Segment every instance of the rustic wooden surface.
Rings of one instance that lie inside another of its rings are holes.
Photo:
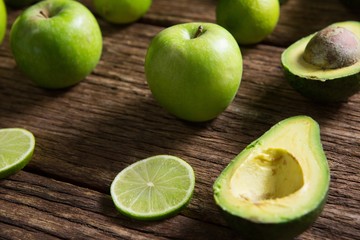
[[[275,31],[261,44],[241,48],[244,60],[244,73],[240,89],[234,101],[224,113],[209,123],[192,124],[179,120],[170,115],[155,102],[147,86],[144,74],[144,57],[151,38],[165,27],[178,23],[194,21],[215,22],[215,0],[154,0],[151,10],[137,23],[124,26],[116,26],[99,19],[104,39],[103,55],[96,69],[81,83],[69,89],[56,91],[44,90],[33,85],[17,68],[9,47],[9,31],[0,49],[0,128],[13,127],[23,127],[33,132],[37,141],[33,159],[23,171],[0,181],[0,239],[220,239],[236,239],[238,235],[227,226],[212,198],[212,184],[229,161],[247,145],[278,121],[291,116],[304,114],[312,117],[320,123],[323,144],[331,169],[331,183],[328,201],[322,214],[310,229],[297,239],[360,239],[360,93],[341,104],[321,105],[305,99],[291,88],[284,79],[280,64],[280,54],[291,43],[334,22],[348,20],[359,20],[360,15],[335,0],[290,0],[281,7],[281,18]],[[157,154],[171,154],[181,157],[192,165],[196,173],[196,185],[192,202],[179,215],[163,221],[153,222],[140,222],[131,220],[118,214],[113,205],[109,193],[110,183],[117,173],[133,162]],[[8,9],[9,16],[8,29],[21,11]],[[89,1],[83,2],[91,8]]]

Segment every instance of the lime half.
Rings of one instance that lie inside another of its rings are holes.
[[[194,172],[191,166],[183,160],[175,156],[163,155],[159,155],[141,160],[127,167],[116,176],[111,186],[111,195],[117,209],[123,214],[135,219],[144,220],[156,220],[171,216],[177,213],[188,204],[192,196],[195,184],[195,177]]]
[[[22,169],[30,160],[32,156],[34,150],[35,144],[35,139],[32,133],[24,129],[18,128],[6,128],[4,129],[0,129],[0,178],[6,177]]]

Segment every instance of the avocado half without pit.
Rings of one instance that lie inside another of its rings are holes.
[[[354,21],[348,21],[333,24],[316,33],[301,39],[296,42],[289,47],[282,53],[281,60],[285,75],[291,86],[304,96],[316,101],[325,102],[336,102],[345,101],[351,96],[360,90],[360,22]]]
[[[215,202],[221,209],[229,225],[239,232],[244,239],[264,239],[271,240],[292,239],[309,228],[320,214],[326,201],[330,180],[330,173],[327,160],[321,144],[319,124],[308,116],[296,116],[281,121],[259,138],[253,142],[234,158],[218,177],[213,186]]]

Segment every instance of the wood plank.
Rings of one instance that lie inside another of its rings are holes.
[[[9,48],[8,35],[4,44],[0,45],[0,127],[24,127],[34,132],[38,144],[32,162],[20,173],[8,179],[0,181],[0,227],[7,228],[0,236],[6,238],[12,235],[32,239],[75,236],[105,238],[191,238],[193,233],[199,239],[213,236],[219,239],[235,238],[234,232],[229,230],[212,198],[212,184],[228,162],[248,144],[277,122],[289,116],[304,114],[311,116],[320,123],[323,143],[331,168],[332,179],[328,202],[321,217],[300,239],[356,239],[360,234],[360,219],[359,214],[360,192],[359,182],[360,112],[358,106],[360,102],[360,94],[351,97],[348,102],[340,104],[322,105],[311,102],[298,94],[287,84],[280,68],[280,54],[289,43],[332,22],[359,18],[336,1],[331,0],[325,5],[319,0],[289,1],[282,8],[283,15],[278,27],[265,43],[249,47],[241,47],[244,58],[244,75],[237,97],[228,109],[215,120],[207,123],[194,124],[181,121],[168,114],[155,102],[146,84],[143,66],[147,47],[152,37],[164,27],[178,22],[197,21],[214,21],[214,0],[187,0],[171,1],[157,0],[147,15],[138,23],[126,26],[114,26],[99,20],[104,36],[104,51],[100,63],[90,76],[73,88],[65,90],[49,91],[37,88],[17,69]],[[182,157],[194,167],[197,180],[194,197],[190,205],[178,217],[159,223],[139,223],[130,221],[116,213],[108,196],[109,186],[114,176],[127,165],[145,157],[164,153]],[[20,11],[10,11],[8,29]],[[71,184],[54,181],[51,177]]]
[[[19,227],[1,222],[1,218],[0,220],[1,238],[2,239],[6,239],[21,240],[25,239],[30,240],[45,239],[49,240],[52,239],[58,239],[54,237],[45,233],[37,231],[29,230],[23,227]]]
[[[75,235],[77,239],[93,238],[100,239],[114,239],[118,238],[135,239],[228,239],[237,239],[237,234],[231,230],[226,228],[187,217],[183,214],[162,221],[150,222],[133,221],[117,213],[109,196],[95,191],[24,172],[21,172],[11,177],[0,181],[0,201],[1,205],[0,214],[0,225],[6,226],[6,231],[1,232],[1,236],[13,239],[44,239],[61,238],[65,239]],[[340,207],[336,205],[328,204],[324,212],[311,229],[297,239],[334,239],[333,236],[343,239],[355,239],[360,232],[358,227],[352,228],[350,222],[356,220],[356,214],[345,216],[342,211],[349,211],[348,207]],[[334,224],[341,224],[346,232],[339,231],[339,229],[333,228]],[[208,215],[213,213],[206,211],[206,206],[202,206]],[[220,219],[221,215],[215,214],[214,218]]]
[[[32,237],[31,232],[35,238],[46,234],[52,237],[67,239],[71,236],[76,236],[76,239],[194,239],[212,238],[217,239],[236,239],[236,234],[227,228],[204,222],[180,215],[162,221],[144,222],[131,220],[118,214],[109,196],[95,191],[28,173],[22,172],[0,182],[0,224],[7,225],[6,236],[16,235],[26,231],[27,236]]]
[[[21,102],[17,103],[20,96],[2,95],[6,106],[1,109],[6,123],[16,118],[12,123],[30,127],[37,137],[38,145],[34,158],[27,169],[105,192],[113,178],[119,171],[132,162],[144,157],[165,152],[183,157],[194,167],[197,174],[197,183],[194,200],[184,214],[197,219],[204,219],[210,222],[224,224],[212,199],[212,182],[231,158],[264,130],[265,126],[270,125],[269,118],[274,123],[284,117],[300,113],[298,108],[284,114],[275,101],[254,92],[267,93],[265,89],[255,89],[263,75],[259,79],[245,80],[256,74],[252,73],[244,77],[245,93],[239,92],[240,95],[228,112],[211,123],[194,125],[175,120],[164,112],[154,120],[146,120],[144,108],[153,108],[155,117],[161,109],[154,104],[127,109],[128,113],[125,117],[119,109],[106,112],[105,108],[111,105],[108,100],[101,102],[102,94],[111,95],[112,89],[102,90],[98,97],[95,92],[87,93],[90,83],[82,84],[82,91],[72,90],[71,104],[61,96],[56,105],[38,104],[42,91],[35,88],[30,91],[40,92],[39,96],[32,94],[31,98],[24,98]],[[298,106],[313,112],[314,116],[322,121],[325,128],[324,144],[331,164],[336,170],[330,191],[329,204],[348,207],[341,212],[346,217],[340,221],[350,230],[358,219],[353,214],[359,201],[359,183],[355,178],[352,182],[341,176],[348,176],[352,169],[359,169],[357,146],[352,145],[359,142],[357,136],[350,140],[344,129],[359,131],[358,124],[349,125],[348,122],[354,121],[348,112],[353,110],[350,103],[344,105],[342,110],[335,111],[330,107],[319,108],[311,103],[304,104],[304,100],[299,96],[294,99]],[[277,99],[284,101],[287,94],[293,95],[290,88],[285,85],[280,88],[269,81],[276,81],[278,76],[266,80],[262,85],[271,86],[271,96],[286,95]],[[24,100],[33,108],[23,118],[18,105],[24,106]],[[320,117],[333,114],[339,115],[336,124]],[[339,212],[327,213],[327,207],[324,213],[333,218],[332,223],[337,221]],[[263,54],[251,54],[252,58],[257,55],[259,59],[252,59],[257,62],[263,59],[265,53],[275,51],[264,51]],[[325,223],[318,228],[329,230],[322,237],[328,233],[335,233]],[[353,238],[352,231],[340,232],[334,236],[347,235]],[[94,97],[85,104],[82,94]],[[6,83],[16,89],[6,91],[16,92],[19,84]],[[87,110],[86,119],[83,118],[84,111],[73,106],[80,106]],[[250,94],[260,97],[258,99],[245,99]],[[293,101],[280,108],[291,109]],[[67,113],[62,111],[58,104],[67,106]],[[195,139],[188,139],[196,130],[198,135]],[[339,141],[344,147],[341,151],[336,147]],[[277,116],[270,116],[269,112],[279,111]],[[198,146],[197,151],[192,150],[192,145]],[[141,141],[135,147],[131,142]],[[68,118],[75,119],[70,123],[66,122]],[[46,91],[45,98],[52,99]],[[166,144],[170,139],[175,139],[170,143]],[[245,113],[237,116],[240,111]],[[237,135],[241,129],[242,135]],[[269,72],[275,70],[270,67]],[[99,106],[93,110],[92,106]],[[203,169],[206,164],[209,168]]]

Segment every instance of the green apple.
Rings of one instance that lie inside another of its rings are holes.
[[[240,49],[236,41],[228,31],[219,25],[211,23],[186,23],[172,26],[166,29],[157,34],[150,43],[146,56],[145,63],[145,73],[149,87],[154,97],[165,109],[179,118],[190,121],[199,122],[210,120],[214,118],[227,108],[234,98],[240,85],[242,74],[242,57]]]
[[[10,45],[16,62],[19,68],[32,80],[41,87],[55,89],[71,86],[79,82],[89,74],[97,64],[101,56],[102,48],[102,36],[101,31],[96,19],[88,9],[80,3],[72,0],[46,0],[35,4],[26,9],[16,20],[13,25],[10,32]]]
[[[238,43],[243,45],[248,44],[255,44],[264,40],[268,35],[272,33],[276,26],[280,15],[280,7],[279,0],[218,0],[216,8],[216,22],[225,28],[234,36]]]
[[[0,0],[0,45],[2,42],[6,32],[7,22],[7,15],[5,5],[3,1],[4,0]]]
[[[14,8],[21,8],[29,5],[39,1],[40,0],[5,0],[6,5],[7,5]]]
[[[152,0],[93,0],[93,7],[96,12],[107,21],[112,23],[119,24],[124,24],[133,22],[137,20],[143,16],[148,10],[151,6]]]

